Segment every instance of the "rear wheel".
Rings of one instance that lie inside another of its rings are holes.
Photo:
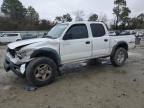
[[[34,85],[35,86],[44,86],[49,84],[53,82],[55,78],[57,70],[57,67],[53,60],[49,58],[43,57],[41,58],[39,58],[35,59],[29,63],[29,64],[26,70],[26,77],[30,84]]]
[[[120,66],[124,65],[125,61],[126,62],[127,57],[128,53],[127,55],[127,50],[124,48],[118,48],[112,56],[111,54],[110,60],[111,58],[112,65],[116,66]]]

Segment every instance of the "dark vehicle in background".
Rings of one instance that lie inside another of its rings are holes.
[[[116,36],[116,32],[114,31],[109,31],[109,36]]]
[[[124,31],[123,31],[119,34],[122,35],[130,35],[130,32],[126,30]]]
[[[21,36],[22,40],[33,39],[34,38],[38,38],[38,36],[31,34],[25,34]]]
[[[136,31],[134,30],[112,30],[114,31],[109,31],[109,35],[112,36],[118,36],[121,35],[119,36],[132,35],[136,35]]]

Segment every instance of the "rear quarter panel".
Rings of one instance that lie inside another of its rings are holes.
[[[123,41],[127,43],[128,45],[128,49],[132,49],[135,48],[135,36],[133,35],[125,35],[123,36],[110,36],[111,40],[111,45],[110,46],[112,49],[114,45],[115,46],[118,42]]]

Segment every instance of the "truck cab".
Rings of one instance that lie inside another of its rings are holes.
[[[109,42],[110,42],[109,36],[103,23],[77,23],[75,24],[70,24],[68,28],[65,31],[63,35],[60,40],[60,49],[61,59],[63,63],[67,63],[71,61],[75,61],[84,59],[96,57],[105,56],[110,54],[110,46]]]

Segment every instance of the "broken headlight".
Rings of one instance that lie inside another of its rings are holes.
[[[16,51],[16,56],[21,59],[22,59],[28,56],[32,53],[32,50],[28,49],[29,50],[24,50]]]

